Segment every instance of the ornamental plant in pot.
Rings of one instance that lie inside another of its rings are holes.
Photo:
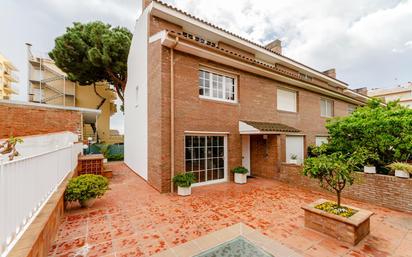
[[[407,163],[397,162],[395,162],[387,166],[395,172],[395,176],[397,177],[404,178],[409,178],[412,173],[412,165],[411,165]]]
[[[191,172],[188,172],[184,173],[180,173],[174,176],[173,178],[173,182],[178,188],[178,195],[182,196],[186,196],[191,195],[191,188],[192,184],[196,182],[196,179],[193,173]]]
[[[364,173],[372,174],[376,174],[376,167],[374,164],[374,162],[378,161],[379,159],[378,155],[375,153],[374,153],[369,152],[365,153],[365,158],[367,158],[367,159],[364,166]]]
[[[236,167],[232,170],[234,174],[234,179],[235,183],[240,184],[245,184],[247,181],[247,174],[249,171],[245,167],[239,166],[240,167]]]
[[[109,188],[109,184],[108,179],[100,175],[89,174],[85,174],[71,179],[70,180],[66,189],[64,197],[65,201],[70,202],[78,201],[82,207],[91,207],[94,203],[96,199],[102,197]]]

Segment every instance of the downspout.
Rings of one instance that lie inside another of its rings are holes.
[[[180,38],[176,37],[174,45],[171,47],[170,66],[171,64],[170,83],[171,98],[170,103],[171,115],[170,119],[171,141],[171,146],[170,150],[171,152],[170,156],[171,168],[171,175],[170,179],[171,187],[171,191],[173,194],[174,190],[173,183],[173,178],[175,174],[175,162],[174,158],[175,154],[175,148],[174,139],[175,135],[174,130],[174,115],[175,117],[174,108],[174,49],[177,45],[179,43],[179,39]]]

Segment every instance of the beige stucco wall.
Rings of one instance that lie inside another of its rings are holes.
[[[115,107],[113,103],[116,98],[116,96],[114,92],[110,90],[108,84],[102,83],[95,86],[98,93],[106,99],[105,103],[100,107],[101,113],[98,118],[96,125],[98,134],[100,139],[107,142],[110,135],[110,117]],[[86,108],[96,109],[101,102],[101,98],[95,94],[93,86],[82,86],[78,85],[76,88],[76,106]]]

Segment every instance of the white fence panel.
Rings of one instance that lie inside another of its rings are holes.
[[[37,214],[50,196],[55,191],[62,181],[77,165],[77,156],[82,150],[82,144],[79,143],[70,145],[25,158],[21,158],[11,161],[6,162],[0,160],[0,256],[6,255],[15,242]]]

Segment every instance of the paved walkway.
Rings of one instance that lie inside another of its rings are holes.
[[[333,199],[333,196],[297,188],[272,180],[255,178],[249,180],[247,185],[237,185],[233,183],[227,183],[195,188],[191,197],[181,197],[171,194],[160,194],[121,163],[113,164],[114,176],[111,180],[111,190],[90,209],[82,209],[72,205],[59,229],[58,237],[48,256],[148,256],[228,226],[242,222],[258,230],[269,237],[282,243],[305,256],[392,256],[403,257],[412,256],[412,215],[383,208],[372,205],[345,199],[346,203],[373,211],[375,215],[371,218],[371,234],[355,247],[348,245],[304,227],[301,206],[321,197]]]

